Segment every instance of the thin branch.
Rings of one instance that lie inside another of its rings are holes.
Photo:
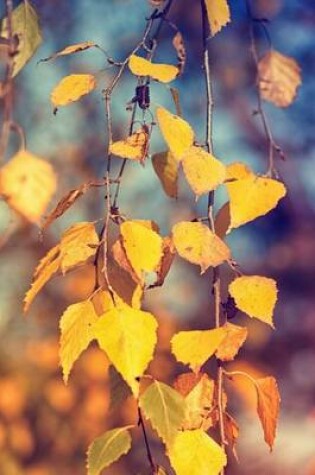
[[[156,465],[155,465],[153,457],[149,443],[142,414],[140,407],[138,407],[138,417],[139,417],[138,421],[138,425],[141,426],[144,440],[147,454],[147,457],[152,471],[152,475],[156,473]]]

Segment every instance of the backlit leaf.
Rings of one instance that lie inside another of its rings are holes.
[[[297,90],[301,83],[301,71],[299,66],[293,58],[286,56],[274,50],[270,50],[261,59],[258,64],[259,82],[260,91],[262,98],[273,103],[279,107],[287,107],[294,101]]]
[[[57,52],[46,58],[40,60],[40,62],[44,62],[55,59],[55,58],[72,54],[79,52],[84,51],[93,47],[97,46],[96,43],[90,41],[87,41],[79,43],[72,45],[70,45]]]
[[[90,222],[81,222],[73,225],[63,233],[60,243],[61,257],[61,269],[63,273],[76,266],[84,264],[95,254],[99,243],[99,239],[95,229],[94,223]]]
[[[241,276],[232,281],[229,286],[229,292],[234,299],[237,307],[249,316],[254,317],[274,327],[273,322],[273,313],[277,298],[277,286],[275,281],[269,278],[253,275],[255,276]]]
[[[169,386],[159,381],[155,380],[144,392],[140,397],[139,404],[146,418],[149,419],[153,427],[166,445],[169,446],[173,441],[183,421],[185,413],[185,402],[183,397],[179,393]]]
[[[100,346],[106,353],[111,362],[129,385],[136,397],[139,389],[139,383],[135,380],[143,374],[152,358],[157,339],[156,332],[157,328],[157,324],[156,320],[151,313],[141,311],[132,308],[124,304],[120,304],[99,318],[94,327],[95,336]]]
[[[175,79],[179,72],[178,68],[172,65],[166,64],[155,64],[143,58],[136,55],[131,55],[129,62],[129,67],[131,71],[134,75],[141,76],[149,76],[161,82],[166,83],[170,82]]]
[[[135,221],[126,221],[119,227],[127,257],[132,267],[139,278],[143,280],[145,272],[152,272],[156,271],[162,257],[163,247],[163,241],[158,233]]]
[[[107,431],[101,436],[95,439],[89,447],[87,457],[88,475],[100,475],[102,470],[110,465],[131,449],[131,437],[129,431],[130,426],[129,426]]]
[[[169,456],[171,464],[177,475],[218,475],[227,462],[226,455],[222,448],[200,428],[195,430],[179,432],[178,433],[174,443],[169,449]]]
[[[216,267],[230,258],[230,251],[226,244],[205,225],[198,222],[181,222],[174,225],[172,229],[173,241],[177,251],[181,257],[194,264],[200,265],[201,269],[201,273],[205,272],[210,266]]]
[[[45,211],[56,189],[56,176],[51,164],[25,150],[21,150],[4,165],[0,170],[0,193],[14,210],[31,222],[37,223],[42,215]]]
[[[42,36],[38,16],[35,9],[28,0],[24,0],[13,10],[12,17],[12,35],[17,36],[18,40],[17,52],[13,57],[14,66],[13,71],[13,77],[18,74],[18,73],[31,58],[34,54],[42,41]],[[7,17],[1,21],[1,37],[8,38]]]
[[[223,361],[229,361],[233,360],[242,346],[245,341],[247,337],[248,332],[247,328],[238,326],[228,322],[223,326],[226,330],[226,334],[223,340],[219,346],[216,352],[216,357]]]
[[[117,141],[110,144],[109,152],[119,157],[139,161],[143,163],[147,157],[149,145],[149,135],[147,126],[142,126],[139,130],[128,137],[124,140]]]
[[[249,166],[242,162],[234,162],[226,166],[226,180],[238,180],[247,178],[255,175],[252,171]]]
[[[60,359],[65,383],[67,383],[69,375],[73,365],[80,355],[88,346],[94,338],[93,332],[91,330],[92,325],[97,321],[97,315],[94,309],[93,303],[88,300],[83,301],[69,306],[63,314],[60,321],[61,338],[60,339]]]
[[[192,146],[185,154],[182,161],[184,173],[189,184],[193,191],[198,197],[203,194],[216,189],[225,179],[225,166],[213,156],[200,147]]]
[[[34,299],[43,287],[50,279],[59,269],[61,260],[60,255],[60,250],[59,245],[51,249],[41,261],[35,271],[33,281],[31,287],[26,294],[24,300],[24,312],[28,311],[29,308]]]
[[[264,378],[256,379],[256,386],[258,401],[257,410],[264,432],[264,437],[266,442],[272,450],[276,434],[277,422],[279,414],[280,396],[275,378],[271,377],[266,377]]]
[[[208,17],[208,19],[212,36],[219,32],[225,26],[230,22],[230,11],[229,6],[226,0],[205,0]]]
[[[193,145],[194,137],[194,133],[190,125],[182,118],[171,113],[165,109],[159,106],[156,111],[157,121],[163,136],[172,154],[177,161],[180,161],[182,158],[184,153]]]
[[[170,151],[165,152],[157,153],[152,156],[152,162],[154,170],[158,177],[161,183],[166,194],[172,198],[177,198],[178,190],[178,184],[177,186],[178,178],[178,163]]]
[[[270,178],[259,177],[255,175],[247,178],[233,181],[226,183],[230,200],[230,211],[231,221],[229,230],[236,228],[266,214],[274,208],[276,207],[280,199],[284,197],[286,193],[286,187],[280,182]]]
[[[221,328],[210,330],[204,330],[182,331],[176,334],[172,337],[171,344],[172,352],[175,356],[177,360],[190,366],[193,371],[198,370],[216,351],[226,335],[226,329],[222,327]]]
[[[64,106],[68,104],[79,100],[83,96],[91,92],[96,86],[96,80],[94,76],[89,74],[73,74],[63,78],[55,87],[51,93],[51,101],[55,109],[60,106]]]

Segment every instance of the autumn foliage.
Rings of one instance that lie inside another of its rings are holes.
[[[89,475],[97,475],[133,449],[133,439],[143,435],[143,465],[151,474],[204,475],[223,474],[231,456],[237,458],[237,441],[240,429],[233,415],[232,395],[226,386],[246,377],[256,392],[256,408],[265,441],[271,451],[275,442],[280,399],[277,383],[273,376],[255,377],[237,366],[237,356],[248,336],[248,328],[232,322],[236,312],[242,312],[275,330],[274,316],[278,295],[277,282],[268,276],[250,274],[233,258],[233,250],[226,242],[226,235],[272,211],[286,195],[288,190],[277,174],[276,161],[279,150],[267,128],[267,139],[270,151],[265,174],[258,174],[238,158],[230,166],[214,154],[211,122],[213,113],[211,75],[209,70],[208,41],[217,34],[224,35],[224,28],[231,20],[228,0],[200,0],[203,36],[203,72],[205,79],[204,106],[207,116],[205,138],[198,135],[182,112],[178,90],[168,85],[185,74],[186,48],[189,38],[183,38],[176,25],[173,43],[178,59],[178,64],[158,63],[154,58],[162,28],[167,23],[172,0],[154,0],[143,37],[122,62],[116,62],[108,56],[106,61],[115,71],[109,84],[101,84],[96,74],[68,74],[52,89],[50,100],[57,121],[62,109],[102,86],[107,124],[106,167],[105,174],[70,191],[49,211],[57,185],[57,176],[51,165],[25,148],[23,140],[19,151],[2,166],[0,172],[0,191],[10,208],[28,222],[39,225],[43,240],[49,227],[90,190],[101,188],[105,192],[104,215],[94,222],[75,222],[61,235],[59,241],[42,257],[35,270],[32,283],[25,295],[24,308],[28,312],[37,295],[52,278],[65,276],[77,269],[90,269],[91,292],[88,297],[71,303],[60,316],[59,358],[65,386],[54,377],[45,393],[49,403],[62,413],[74,406],[76,397],[71,392],[71,379],[74,367],[78,367],[88,347],[92,346],[93,355],[99,352],[104,361],[104,374],[111,372],[115,383],[114,398],[122,411],[125,404],[133,405],[132,415],[119,426],[107,427],[88,441],[87,470]],[[184,259],[207,275],[210,291],[213,295],[213,308],[206,328],[173,330],[164,343],[170,358],[176,358],[178,375],[171,382],[151,370],[157,357],[159,317],[145,307],[145,296],[152,289],[162,286],[176,258]],[[197,201],[202,195],[208,195],[208,205],[203,215],[170,224],[167,232],[161,232],[156,220],[135,219],[120,209],[119,197],[124,190],[124,173],[128,173],[128,161],[138,162],[136,166],[152,166],[166,195],[173,200],[180,194],[178,184],[184,181]],[[269,101],[279,108],[291,105],[301,81],[299,67],[294,60],[272,49],[260,57],[252,34],[253,59],[257,74],[258,113],[266,124],[263,101]],[[2,22],[1,36],[7,39],[6,105],[8,109],[15,77],[34,53],[41,41],[40,26],[35,8],[26,0],[15,9],[7,8],[7,16]],[[111,99],[124,73],[134,76],[136,94],[130,107],[130,127],[123,137],[114,137]],[[104,54],[102,47],[90,40],[64,48],[41,61],[48,62],[96,48]],[[156,461],[147,432],[149,424],[163,445],[166,456],[165,468]],[[150,89],[155,87],[159,82],[171,92],[168,103],[159,105],[150,102]],[[228,202],[215,214],[213,205],[217,189],[225,189]],[[165,144],[163,150],[155,150],[150,138],[160,135]],[[228,267],[231,277],[228,283],[220,279],[220,273]],[[2,133],[5,138],[12,119],[8,114]],[[95,395],[85,395],[100,401],[100,389],[95,384]],[[119,163],[120,171],[114,174],[113,162]],[[253,30],[249,8],[249,29]],[[83,371],[81,377],[88,378],[89,372]]]

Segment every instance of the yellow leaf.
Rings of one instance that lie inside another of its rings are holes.
[[[175,79],[179,72],[178,68],[172,65],[164,64],[155,64],[143,58],[136,55],[131,55],[129,62],[129,67],[131,71],[134,75],[141,76],[149,76],[161,82],[166,83],[170,82]]]
[[[279,107],[287,107],[294,101],[297,90],[301,83],[301,71],[299,66],[293,58],[286,56],[274,50],[271,50],[263,56],[258,65],[259,81],[259,87],[262,98],[273,103]]]
[[[213,156],[200,147],[192,146],[185,154],[182,161],[184,173],[189,184],[193,191],[198,196],[216,189],[225,179],[225,166]]]
[[[174,157],[171,152],[166,151],[152,155],[152,162],[154,170],[158,177],[161,183],[166,194],[172,198],[177,198],[178,191],[178,187],[177,183],[178,179],[178,163]]]
[[[157,119],[160,129],[165,140],[172,154],[177,161],[180,161],[182,158],[184,153],[193,145],[194,137],[194,133],[190,125],[186,121],[163,108],[159,107],[156,112]]]
[[[152,358],[157,339],[156,332],[157,328],[157,324],[156,320],[151,313],[145,312],[131,308],[127,305],[121,303],[100,317],[93,328],[94,334],[100,346],[106,353],[111,362],[129,385],[134,395],[138,396],[139,384],[136,378],[142,376]]]
[[[223,327],[211,330],[181,331],[173,336],[171,342],[172,352],[178,361],[190,366],[193,371],[198,370],[216,351],[226,335],[226,329]]]
[[[247,328],[241,327],[228,322],[223,326],[226,330],[225,336],[223,340],[219,346],[216,352],[216,357],[223,361],[230,361],[234,359],[247,337],[248,332]]]
[[[177,475],[218,475],[226,464],[227,460],[226,455],[222,448],[200,428],[195,430],[179,432],[173,445],[169,449],[169,456],[171,464]]]
[[[149,142],[149,134],[147,126],[142,126],[139,130],[128,137],[124,140],[114,142],[110,144],[109,151],[110,153],[122,158],[125,158],[139,161],[143,163],[148,154]]]
[[[73,225],[63,233],[60,243],[61,259],[61,269],[63,273],[76,266],[84,264],[88,261],[88,259],[95,255],[99,243],[99,239],[95,229],[94,223],[90,222],[82,222]]]
[[[273,313],[277,298],[277,287],[276,282],[272,279],[260,276],[241,276],[232,281],[229,287],[229,292],[234,299],[237,307],[242,311],[251,317],[254,317],[268,324],[273,327]]]
[[[219,32],[225,26],[230,22],[230,11],[229,6],[226,0],[205,0],[209,23],[212,36]]]
[[[255,175],[247,178],[226,183],[230,200],[230,209],[231,221],[229,230],[236,228],[266,214],[274,208],[276,207],[280,199],[284,197],[286,193],[286,188],[282,183],[274,179],[259,177]]]
[[[38,222],[45,210],[56,189],[56,176],[51,165],[47,162],[25,150],[21,150],[8,162],[0,169],[0,193],[6,200],[13,209],[28,220],[34,223]]]
[[[143,280],[145,272],[156,272],[163,253],[163,241],[161,237],[158,233],[135,221],[125,221],[120,227],[120,231],[123,241],[123,245],[128,259],[132,267],[142,282]]]
[[[226,244],[207,227],[203,224],[198,222],[181,222],[174,225],[172,231],[174,244],[179,255],[190,262],[201,266],[201,273],[205,272],[209,266],[215,267],[219,265],[230,258],[230,251]]]
[[[29,307],[36,296],[48,281],[59,269],[61,260],[60,255],[60,249],[59,245],[51,249],[41,261],[35,271],[33,281],[31,287],[26,294],[24,300],[24,312],[28,311]]]
[[[80,355],[88,346],[94,338],[93,332],[91,331],[92,325],[96,322],[98,317],[94,309],[93,303],[89,299],[69,306],[63,314],[60,321],[61,338],[60,339],[60,360],[63,371],[64,382],[67,383],[69,375],[73,365]]]
[[[226,180],[237,180],[244,179],[249,177],[254,176],[254,174],[250,168],[249,166],[242,162],[234,162],[226,166]]]
[[[51,101],[54,107],[64,106],[70,103],[79,100],[83,96],[89,93],[96,88],[96,80],[94,76],[89,74],[74,74],[65,77],[57,84],[51,93]]]
[[[257,410],[264,432],[264,437],[266,442],[272,450],[276,434],[277,422],[279,414],[280,396],[275,378],[271,377],[266,377],[264,378],[256,379],[256,386],[258,401]]]
[[[86,42],[77,43],[73,45],[70,45],[57,52],[46,58],[40,60],[40,62],[44,62],[55,59],[56,58],[60,56],[64,56],[68,55],[87,50],[88,49],[97,46],[96,43],[89,41],[84,41]]]
[[[214,380],[210,379],[206,373],[184,373],[179,376],[174,383],[174,386],[177,391],[185,397],[186,410],[185,415],[185,419],[182,425],[182,430],[191,430],[199,428],[207,431],[212,425],[212,419],[209,415],[214,405],[214,388],[215,390]]]

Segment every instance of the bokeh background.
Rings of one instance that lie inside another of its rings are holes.
[[[233,462],[226,472],[230,475],[257,474],[315,475],[315,242],[314,238],[315,180],[314,127],[315,9],[312,0],[254,0],[254,15],[271,20],[267,25],[274,48],[296,59],[302,68],[303,83],[295,102],[290,108],[281,110],[265,104],[275,137],[285,152],[286,161],[277,160],[277,167],[290,192],[276,210],[232,233],[228,238],[235,257],[246,273],[257,273],[277,279],[280,291],[276,314],[276,331],[238,314],[235,321],[249,325],[249,338],[233,366],[257,375],[273,375],[278,379],[282,400],[277,442],[273,454],[269,453],[254,411],[255,401],[251,389],[242,383],[230,395],[230,410],[239,422],[241,432],[238,444],[240,465]],[[0,475],[80,475],[85,473],[85,450],[93,438],[117,424],[126,424],[135,421],[135,407],[130,399],[117,407],[110,398],[110,376],[106,358],[93,344],[76,365],[67,388],[63,384],[58,358],[58,319],[67,306],[88,296],[92,281],[90,269],[54,279],[39,295],[26,319],[22,314],[22,301],[37,261],[58,239],[62,231],[77,220],[94,220],[103,215],[103,191],[90,191],[63,217],[54,223],[42,243],[38,238],[38,229],[13,217],[5,202],[0,203],[1,232],[0,339]],[[14,118],[25,128],[28,150],[51,161],[58,174],[58,190],[51,207],[69,190],[86,181],[103,175],[105,166],[106,129],[102,91],[114,73],[101,50],[92,50],[48,63],[36,62],[67,45],[87,40],[94,41],[117,60],[123,59],[141,36],[146,18],[152,10],[146,0],[33,0],[41,20],[44,42],[32,60],[15,79]],[[243,160],[259,173],[266,171],[268,147],[258,117],[253,115],[256,106],[255,73],[250,53],[248,21],[243,0],[231,2],[232,23],[211,41],[210,48],[215,100],[214,129],[215,154],[226,163]],[[211,324],[210,272],[200,278],[197,268],[177,259],[162,289],[150,291],[144,303],[160,320],[160,341],[156,358],[149,370],[158,378],[170,383],[185,368],[176,366],[169,352],[169,339],[178,328],[205,328]],[[165,196],[148,160],[144,169],[137,164],[128,164],[120,200],[121,211],[130,217],[156,219],[165,235],[175,221],[205,214],[206,202],[203,198],[197,202],[181,180],[179,198],[175,203]],[[195,0],[176,0],[169,17],[181,30],[186,41],[187,59],[185,75],[173,84],[179,89],[184,117],[190,121],[202,142],[205,116],[205,93],[201,70],[201,32],[199,3]],[[98,89],[79,103],[63,108],[54,117],[49,98],[50,90],[65,74],[91,71],[98,76]],[[113,99],[115,137],[120,138],[126,134],[130,114],[125,107],[134,95],[135,79],[127,72]],[[120,475],[149,473],[142,438],[135,432],[133,452],[103,473]],[[157,52],[156,60],[176,62],[176,54],[171,44],[172,28],[164,27]],[[157,104],[173,108],[169,89],[157,84],[151,87],[152,112]],[[151,432],[153,448],[158,460],[164,463],[162,447]],[[159,134],[154,132],[151,153],[164,149]],[[216,196],[216,210],[227,200],[220,191]],[[268,46],[257,28],[261,52]],[[18,145],[13,138],[6,158],[13,154]]]

